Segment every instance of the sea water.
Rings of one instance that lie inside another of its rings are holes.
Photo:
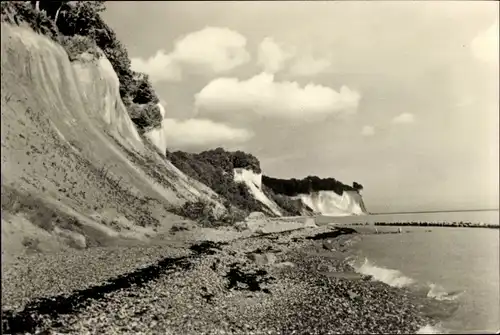
[[[422,334],[435,332],[448,333],[497,332],[500,328],[500,297],[499,258],[500,238],[498,229],[475,228],[427,227],[412,227],[404,226],[402,234],[382,234],[364,235],[361,242],[355,245],[355,256],[351,262],[358,272],[370,275],[375,279],[396,287],[406,287],[426,296],[426,300],[431,302],[425,312],[436,319],[435,323],[421,330]],[[410,219],[405,215],[391,215],[392,221],[385,222],[420,221],[436,222],[449,221],[466,221],[498,224],[498,214],[481,212],[475,216],[471,213],[464,215],[446,213],[426,214],[421,216],[413,215]],[[370,217],[328,218],[336,222],[370,222],[385,221],[377,215]],[[378,227],[379,231],[397,229],[394,227]]]

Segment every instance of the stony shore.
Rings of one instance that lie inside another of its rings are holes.
[[[317,334],[392,333],[413,333],[429,322],[408,292],[379,283],[354,273],[344,260],[349,253],[349,242],[359,234],[352,229],[325,226],[256,235],[243,234],[238,238],[222,242],[199,242],[190,246],[162,246],[87,250],[61,255],[38,255],[19,260],[17,265],[2,274],[2,333],[33,333],[45,330],[49,333],[110,334],[284,334],[298,333]]]

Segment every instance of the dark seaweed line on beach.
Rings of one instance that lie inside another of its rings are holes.
[[[75,291],[68,296],[61,295],[45,298],[37,299],[31,302],[20,312],[16,312],[9,310],[2,311],[2,333],[14,334],[25,333],[33,333],[41,328],[44,314],[54,321],[59,314],[74,314],[90,304],[92,301],[106,299],[106,294],[133,287],[142,287],[147,283],[155,280],[168,271],[178,268],[185,270],[190,269],[192,265],[191,261],[205,254],[215,254],[214,249],[219,249],[223,243],[216,243],[205,241],[190,247],[194,254],[187,256],[174,258],[166,257],[149,266],[116,277],[101,285],[97,285],[84,289]],[[57,323],[50,326],[58,327]]]
[[[326,239],[335,238],[341,235],[347,235],[359,233],[354,229],[352,228],[339,227],[335,227],[337,228],[333,231],[316,234],[316,235],[308,237],[305,239],[315,240],[319,240]]]

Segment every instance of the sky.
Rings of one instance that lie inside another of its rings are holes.
[[[229,150],[242,150],[258,156],[264,175],[283,178],[301,178],[311,175],[335,178],[347,184],[356,181],[364,186],[363,197],[370,212],[488,208],[498,208],[499,168],[499,3],[494,1],[377,1],[373,2],[351,1],[183,2],[121,2],[108,2],[104,18],[127,48],[134,70],[148,73],[166,111],[165,125],[169,131],[169,149],[196,152],[221,146]]]

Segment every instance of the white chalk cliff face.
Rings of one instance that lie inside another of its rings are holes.
[[[268,208],[276,215],[281,216],[282,214],[279,206],[267,197],[262,190],[262,174],[247,169],[239,168],[234,168],[234,181],[244,183],[248,188],[251,193],[255,198],[257,200],[264,204]]]
[[[133,193],[154,198],[164,204],[181,205],[186,201],[204,200],[213,203],[219,208],[223,208],[214,192],[206,186],[186,176],[163,157],[148,149],[142,141],[120,97],[118,78],[110,62],[104,56],[97,60],[85,53],[80,60],[71,62],[62,46],[30,29],[1,23],[2,118],[2,186],[7,183],[17,189],[40,193],[47,197],[59,198],[77,211],[87,210],[90,214],[94,207],[108,206],[118,209],[121,198],[112,199],[103,192],[103,186],[96,171],[103,169]],[[166,145],[166,133],[164,127],[150,131],[147,135],[158,149],[165,153]],[[141,164],[141,157],[147,157],[167,182],[159,183],[147,172],[149,167]],[[65,195],[60,192],[61,188],[86,193],[86,199],[80,195]],[[131,153],[138,155],[136,160],[132,159]],[[163,116],[165,111],[159,106]]]
[[[342,197],[333,191],[320,191],[307,194],[301,194],[292,198],[299,199],[316,213],[334,216],[362,215],[367,213],[361,195],[355,191],[344,191]],[[235,182],[240,182],[246,185],[254,197],[272,211],[276,215],[282,216],[280,207],[273,201],[266,196],[262,190],[262,174],[256,173],[250,170],[237,167],[234,171],[234,178]]]
[[[361,215],[367,214],[363,200],[360,194],[355,191],[344,191],[342,195],[339,195],[333,191],[320,191],[316,192],[313,192],[309,194],[301,194],[294,198],[300,199],[303,203],[311,208],[315,212],[323,214],[321,215],[336,216]]]

